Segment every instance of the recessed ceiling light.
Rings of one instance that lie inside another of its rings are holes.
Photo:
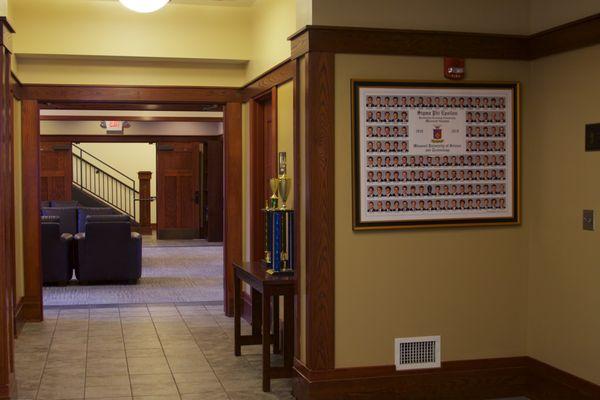
[[[149,13],[154,12],[164,7],[171,0],[119,0],[122,5],[133,11],[141,13]]]

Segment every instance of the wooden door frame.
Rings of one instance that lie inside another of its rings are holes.
[[[41,226],[39,217],[40,201],[40,171],[39,167],[40,119],[39,110],[50,102],[54,108],[58,102],[66,107],[84,107],[90,104],[122,104],[133,106],[154,103],[162,104],[171,109],[202,107],[207,104],[214,104],[223,107],[224,119],[224,157],[225,183],[224,198],[225,221],[242,221],[242,136],[241,109],[242,93],[238,88],[126,86],[60,85],[22,85],[21,90],[23,101],[22,111],[23,193],[23,230],[24,248],[29,250],[24,254],[25,278],[24,318],[29,321],[41,321],[43,316],[42,278],[41,263]],[[242,224],[235,223],[225,229],[224,242],[224,298],[226,315],[233,316],[233,261],[242,261]]]
[[[263,258],[264,254],[264,231],[263,216],[261,210],[265,206],[264,189],[265,180],[271,177],[266,177],[263,164],[265,153],[265,147],[266,139],[264,121],[264,104],[267,100],[271,100],[272,135],[277,142],[277,88],[276,86],[266,92],[249,100],[249,127],[250,161],[249,166],[250,174],[249,178],[250,198],[250,214],[249,218],[250,228],[250,234],[249,243],[251,260],[259,260]]]

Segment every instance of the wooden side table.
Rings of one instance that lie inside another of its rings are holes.
[[[270,392],[270,379],[288,378],[293,376],[294,341],[294,300],[296,280],[294,275],[279,276],[267,274],[267,267],[261,262],[246,262],[244,263],[234,263],[235,310],[234,314],[235,346],[235,356],[241,356],[241,346],[262,344],[263,352],[263,391]],[[242,281],[248,284],[252,289],[253,295],[261,294],[261,301],[254,304],[261,303],[262,314],[253,309],[252,318],[252,335],[241,335],[241,309]],[[272,367],[270,361],[270,345],[274,343],[274,351],[278,352],[279,324],[279,296],[284,296],[284,332],[283,349],[284,363],[283,367]],[[271,298],[274,304],[273,321],[274,331],[271,335]],[[262,329],[258,328],[262,325]]]

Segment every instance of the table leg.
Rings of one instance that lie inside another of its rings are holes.
[[[280,311],[279,296],[272,296],[273,302],[273,333],[274,337],[273,342],[273,354],[281,354],[280,337],[280,321],[279,319],[280,315]]]
[[[234,278],[234,341],[235,343],[234,348],[234,352],[235,356],[241,356],[241,281],[236,275]]]
[[[258,291],[252,288],[252,293],[251,297],[252,303],[252,336],[257,337],[261,336],[261,326],[262,320],[261,322],[262,304],[262,294]]]
[[[270,324],[270,303],[271,293],[266,287],[263,292],[262,311],[262,321],[263,361],[263,380],[262,384],[264,392],[270,392]]]
[[[294,295],[284,295],[284,344],[283,342],[284,350],[284,367],[291,370],[293,366],[294,352],[294,327],[295,323],[294,318]]]

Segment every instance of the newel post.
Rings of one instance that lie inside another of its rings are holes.
[[[140,218],[139,222],[140,226],[140,233],[144,235],[148,235],[152,234],[151,217],[151,187],[150,183],[151,183],[152,172],[148,171],[140,171],[138,172],[140,200],[139,201],[139,212]]]

